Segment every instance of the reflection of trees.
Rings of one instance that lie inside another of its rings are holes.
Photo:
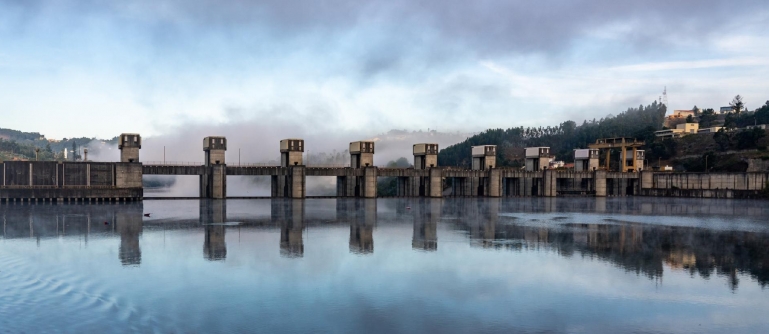
[[[730,231],[720,231],[694,227],[679,227],[633,224],[568,224],[555,227],[536,227],[513,224],[495,224],[495,232],[492,238],[482,233],[475,235],[474,230],[486,231],[482,227],[489,225],[480,220],[461,227],[470,232],[470,238],[484,238],[483,246],[492,243],[495,248],[547,247],[555,250],[563,256],[570,256],[577,253],[611,262],[627,270],[653,278],[662,278],[664,263],[675,270],[686,270],[692,275],[697,274],[706,279],[714,275],[726,277],[731,287],[735,290],[738,284],[738,273],[748,274],[764,288],[769,282],[769,240],[765,233]]]
[[[461,217],[464,222],[464,229],[468,232],[471,244],[471,246],[487,248],[495,246],[494,242],[496,234],[497,222],[500,202],[499,199],[484,199],[480,200],[463,198],[446,207],[446,213],[450,215],[457,215]]]

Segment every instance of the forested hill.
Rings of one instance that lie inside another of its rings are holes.
[[[523,159],[523,148],[528,147],[546,146],[551,148],[551,153],[555,155],[558,160],[573,161],[573,149],[586,148],[588,144],[593,143],[599,138],[614,137],[633,137],[646,140],[653,140],[655,130],[661,130],[666,111],[666,106],[656,101],[646,107],[642,105],[636,108],[630,108],[616,116],[610,115],[599,120],[585,121],[579,126],[573,121],[566,121],[557,126],[533,128],[515,127],[507,129],[490,129],[468,138],[464,141],[441,150],[438,157],[440,166],[471,166],[471,147],[478,145],[497,145],[497,165],[501,167],[505,166],[522,167]]]

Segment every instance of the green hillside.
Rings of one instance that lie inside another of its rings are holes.
[[[523,148],[528,147],[546,146],[551,148],[551,153],[555,154],[559,160],[573,161],[572,149],[586,148],[588,144],[593,143],[599,138],[614,137],[633,137],[653,141],[654,137],[654,131],[661,130],[666,111],[666,105],[655,102],[646,106],[642,105],[636,108],[629,108],[615,116],[611,115],[601,119],[586,120],[580,125],[572,121],[566,121],[556,126],[540,127],[536,128],[513,127],[506,129],[490,129],[473,136],[458,144],[447,147],[439,153],[439,166],[471,166],[471,147],[478,145],[497,145],[497,164],[501,167],[509,166],[516,167],[523,165]],[[666,154],[666,149],[663,145],[648,153],[653,156]]]

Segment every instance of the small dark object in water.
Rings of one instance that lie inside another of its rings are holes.
[[[412,208],[409,206],[407,206],[406,209],[409,210]]]
[[[105,221],[104,224],[105,225],[109,225],[109,222]]]
[[[150,217],[150,213],[145,213],[144,216],[146,217]]]

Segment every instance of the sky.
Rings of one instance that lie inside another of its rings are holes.
[[[348,133],[381,133],[393,128],[470,132],[499,127],[556,125],[563,121],[599,118],[659,99],[666,86],[670,109],[715,108],[727,105],[733,96],[741,93],[749,109],[756,109],[769,99],[769,8],[763,0],[678,0],[674,1],[560,0],[522,1],[391,0],[259,1],[165,0],[108,1],[86,0],[0,0],[0,127],[44,133],[49,139],[79,136],[110,138],[125,132],[137,132],[146,137],[175,135],[190,129],[211,129],[211,135],[227,135],[231,126],[257,133],[278,125],[285,137]]]

